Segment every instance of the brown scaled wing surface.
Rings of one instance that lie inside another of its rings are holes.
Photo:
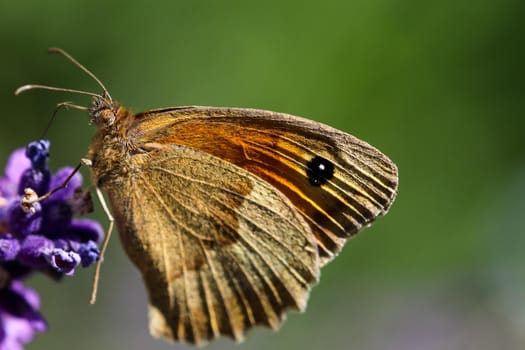
[[[257,324],[278,328],[286,309],[304,309],[310,288],[318,280],[319,269],[338,253],[347,239],[388,210],[397,190],[397,169],[389,159],[370,145],[336,129],[291,115],[248,109],[201,107],[181,107],[144,112],[126,119],[125,136],[132,147],[111,166],[105,164],[102,188],[108,193],[124,247],[131,259],[142,272],[150,298],[150,331],[163,338],[202,344],[222,334],[241,340],[246,330]],[[312,185],[307,176],[307,165],[316,155],[334,164],[334,176],[320,186]],[[120,176],[110,173],[117,168]],[[108,163],[99,157],[99,164]]]
[[[171,143],[185,145],[205,151],[243,168],[272,184],[288,197],[306,220],[315,235],[322,266],[330,261],[340,250],[348,238],[373,221],[379,215],[386,213],[395,196],[397,189],[397,168],[390,159],[369,144],[336,129],[310,120],[286,114],[254,109],[199,107],[177,107],[179,108],[160,109],[138,114],[135,125],[131,129],[132,136],[147,142]],[[306,175],[307,163],[316,156],[321,156],[335,164],[335,177],[322,186],[312,186]]]

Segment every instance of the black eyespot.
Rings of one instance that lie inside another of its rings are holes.
[[[306,173],[309,181],[312,185],[317,186],[324,184],[333,177],[334,173],[334,164],[328,160],[320,156],[316,156],[307,163],[307,168]]]

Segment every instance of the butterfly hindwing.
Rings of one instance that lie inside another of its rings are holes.
[[[255,175],[213,155],[184,146],[170,145],[161,147],[134,155],[125,166],[132,170],[119,186],[105,186],[114,211],[123,245],[131,259],[142,273],[150,299],[150,330],[154,335],[169,339],[201,344],[222,334],[241,340],[247,329],[257,324],[276,328],[280,324],[283,313],[288,309],[304,310],[310,287],[318,280],[319,264],[315,239],[302,216],[298,214],[290,201],[278,191]]]

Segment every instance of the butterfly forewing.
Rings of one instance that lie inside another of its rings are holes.
[[[273,185],[289,198],[308,223],[316,238],[322,266],[339,252],[347,238],[357,233],[362,227],[371,223],[378,215],[386,213],[396,193],[397,187],[397,168],[386,156],[368,144],[350,135],[333,128],[302,118],[280,113],[250,109],[199,107],[181,107],[146,112],[138,115],[130,129],[130,135],[146,143],[179,144],[199,149],[237,165]],[[324,175],[322,170],[328,167],[334,170]],[[320,171],[320,177],[316,178],[316,171]]]
[[[122,242],[129,256],[142,273],[150,299],[150,330],[154,335],[168,339],[201,344],[222,334],[241,340],[247,329],[257,324],[275,328],[280,324],[284,311],[288,309],[304,310],[309,290],[318,279],[319,265],[315,239],[302,216],[297,213],[292,203],[277,190],[256,176],[224,160],[199,150],[177,145],[156,146],[157,149],[123,158],[121,165],[129,170],[127,177],[119,179],[118,186],[110,180],[103,184],[114,210]]]

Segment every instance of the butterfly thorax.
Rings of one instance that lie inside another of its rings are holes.
[[[106,98],[96,96],[89,111],[92,121],[96,125],[97,130],[92,140],[88,155],[89,158],[92,162],[92,174],[96,184],[103,188],[110,181],[117,181],[127,176],[123,176],[130,171],[129,166],[129,159],[136,146],[126,135],[129,126],[135,115],[121,105]]]

